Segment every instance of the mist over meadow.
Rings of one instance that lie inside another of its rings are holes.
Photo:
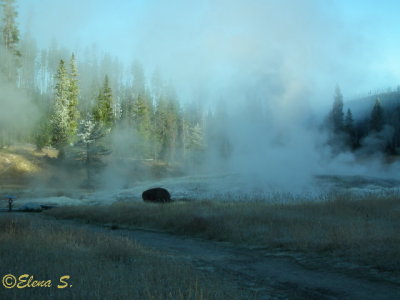
[[[3,0],[2,5],[2,22],[0,92],[0,142],[3,149],[10,149],[16,145],[34,145],[36,151],[55,151],[47,157],[45,171],[30,177],[29,182],[37,186],[64,185],[97,188],[128,188],[143,180],[184,176],[235,175],[232,185],[239,184],[244,191],[268,192],[273,189],[289,192],[308,190],[314,183],[315,176],[338,175],[365,175],[397,179],[397,150],[400,145],[400,128],[397,115],[387,109],[387,98],[393,98],[392,105],[397,109],[399,71],[393,65],[393,45],[382,26],[394,21],[389,17],[382,24],[383,16],[377,11],[374,19],[357,4],[351,8],[339,1],[207,1],[195,4],[184,1],[121,2],[114,4],[103,1],[25,1]],[[363,113],[353,108],[356,99],[365,108]],[[369,97],[380,100],[373,103],[364,100]],[[381,111],[374,115],[375,104]]]
[[[399,5],[397,0],[212,0],[195,1],[174,0],[0,0],[0,267],[0,299],[46,299],[50,297],[76,299],[397,299],[400,285],[400,189],[400,72]]]

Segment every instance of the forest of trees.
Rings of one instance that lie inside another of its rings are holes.
[[[214,111],[205,111],[200,99],[182,105],[173,86],[164,80],[158,71],[147,77],[143,66],[137,61],[128,68],[108,54],[100,55],[95,46],[88,48],[77,56],[53,42],[49,49],[40,49],[29,31],[21,35],[17,22],[18,11],[15,0],[0,0],[0,88],[15,91],[6,95],[8,102],[18,103],[24,95],[28,100],[12,118],[0,118],[0,148],[15,143],[32,143],[39,150],[49,146],[58,150],[58,159],[65,162],[69,160],[78,161],[86,168],[90,179],[92,167],[111,153],[140,160],[148,159],[186,164],[201,164],[205,153],[212,146],[219,159],[228,158],[232,151],[232,145],[225,128],[226,111],[223,106],[216,103]],[[330,133],[329,143],[335,154],[345,150],[357,151],[364,150],[393,154],[398,154],[400,147],[400,107],[386,111],[378,98],[370,115],[356,120],[350,109],[344,112],[343,97],[338,87],[335,92],[333,108],[326,123]],[[126,145],[124,151],[113,148],[113,141],[119,134]],[[29,126],[21,126],[23,117],[30,120]],[[1,103],[3,112],[13,109]],[[25,110],[24,106],[34,106],[34,110]]]
[[[127,71],[118,60],[106,55],[99,55],[95,47],[90,48],[79,58],[67,50],[60,48],[55,41],[49,49],[39,49],[29,32],[21,36],[17,22],[18,13],[15,0],[1,0],[0,78],[1,85],[11,85],[14,90],[23,92],[37,109],[38,116],[31,116],[35,121],[29,129],[18,127],[18,119],[13,123],[0,120],[0,146],[6,146],[14,142],[35,144],[38,150],[50,145],[58,150],[60,159],[76,157],[75,153],[82,153],[82,160],[86,163],[96,158],[101,153],[112,153],[111,136],[120,130],[135,141],[128,155],[137,159],[150,159],[168,161],[181,161],[200,162],[209,136],[213,137],[222,133],[212,132],[212,126],[206,126],[206,120],[212,123],[213,115],[209,114],[206,118],[199,104],[195,102],[182,106],[172,85],[165,82],[159,72],[155,71],[150,81],[146,78],[143,66],[137,61]],[[18,96],[11,101],[19,101]]]
[[[384,154],[387,155],[398,155],[400,152],[400,91],[392,92],[397,100],[385,107],[382,102],[378,94],[373,106],[370,109],[369,114],[362,114],[356,120],[353,116],[351,109],[349,108],[344,112],[343,96],[338,86],[335,91],[333,105],[326,124],[330,133],[329,143],[335,154],[344,151],[350,150],[356,153],[368,155]],[[382,94],[383,98],[386,95]]]

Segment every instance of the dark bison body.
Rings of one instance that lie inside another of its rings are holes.
[[[154,188],[147,190],[142,193],[142,198],[144,201],[161,203],[170,202],[171,202],[171,198],[170,194],[166,189],[162,188]]]

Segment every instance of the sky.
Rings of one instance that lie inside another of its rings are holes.
[[[186,98],[193,91],[205,89],[216,96],[220,93],[237,95],[239,89],[244,95],[256,89],[256,97],[273,92],[284,94],[289,98],[296,94],[309,99],[313,105],[331,104],[334,87],[340,85],[346,100],[379,89],[398,86],[400,82],[400,38],[398,32],[400,25],[400,2],[393,0],[246,0],[204,0],[200,1],[168,0],[18,0],[20,31],[31,33],[36,39],[40,47],[47,47],[53,40],[77,53],[92,45],[117,57],[127,66],[134,60],[140,61],[149,73],[157,69],[179,89],[186,91]]]

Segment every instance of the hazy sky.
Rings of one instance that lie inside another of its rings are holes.
[[[299,92],[309,96],[314,101],[322,103],[325,94],[327,101],[331,102],[334,86],[338,83],[348,97],[380,88],[394,87],[400,84],[400,20],[399,16],[400,2],[395,0],[240,0],[206,0],[200,1],[170,0],[18,0],[21,32],[29,30],[42,47],[47,46],[54,37],[62,45],[77,51],[93,44],[118,57],[127,64],[134,59],[140,60],[149,72],[157,67],[167,77],[181,85],[183,81],[192,89],[206,86],[213,90],[233,88],[238,85],[248,88],[268,85],[269,89],[287,88],[294,93]]]

